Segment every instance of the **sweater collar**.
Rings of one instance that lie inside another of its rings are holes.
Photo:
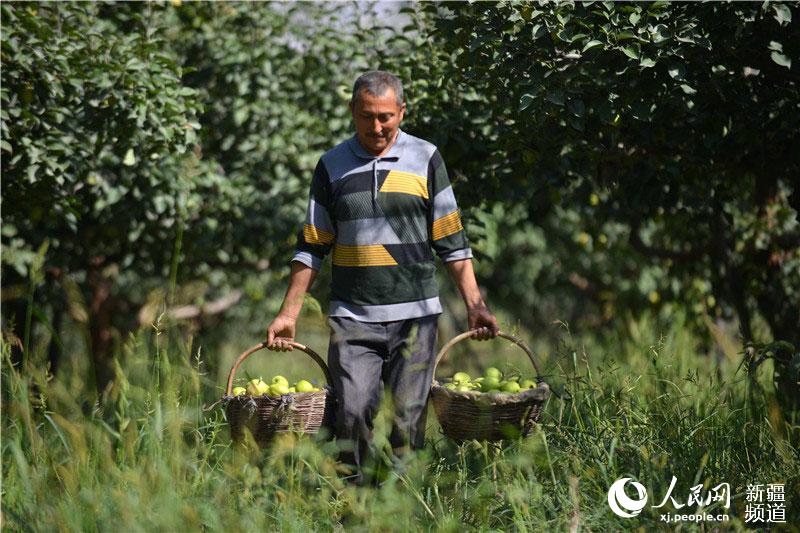
[[[389,152],[379,157],[368,152],[359,142],[356,134],[353,135],[347,142],[350,149],[353,154],[361,159],[374,160],[398,159],[401,157],[405,147],[407,134],[398,128],[397,136]]]

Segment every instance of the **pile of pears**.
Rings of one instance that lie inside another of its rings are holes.
[[[246,387],[238,386],[233,388],[233,396],[247,395],[254,396],[261,396],[265,394],[274,397],[292,393],[319,392],[321,389],[313,385],[310,381],[302,379],[298,381],[290,388],[288,380],[284,376],[276,375],[271,380],[270,384],[265,383],[260,377],[250,380]]]
[[[473,380],[470,375],[465,372],[458,372],[454,374],[450,381],[442,385],[447,389],[460,392],[474,391],[484,393],[496,392],[511,393],[518,393],[526,390],[538,388],[535,380],[531,379],[523,379],[518,375],[510,375],[506,377],[500,370],[494,367],[490,367],[485,371],[484,375]]]

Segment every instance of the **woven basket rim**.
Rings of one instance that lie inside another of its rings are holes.
[[[258,400],[259,399],[268,399],[278,401],[280,401],[282,397],[287,396],[295,397],[303,395],[332,394],[332,391],[327,383],[319,391],[297,392],[292,392],[278,396],[272,396],[266,393],[257,396],[253,396],[248,394],[236,395],[231,395],[223,394],[222,399],[235,399],[239,398],[243,399],[250,398]]]
[[[431,388],[432,394],[435,388],[437,394],[443,394],[449,397],[483,402],[496,405],[502,405],[528,402],[532,400],[536,400],[545,401],[549,396],[550,392],[550,388],[548,384],[541,381],[535,389],[528,389],[515,393],[510,393],[498,391],[485,392],[475,391],[455,391],[445,388],[435,380]]]

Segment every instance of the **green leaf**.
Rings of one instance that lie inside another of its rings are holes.
[[[771,56],[772,60],[779,65],[791,69],[791,59],[785,55],[776,51],[772,51]]]
[[[13,154],[13,151],[11,146],[8,142],[4,140],[0,140],[0,147],[3,150]]]
[[[552,103],[556,105],[563,106],[565,101],[563,92],[559,90],[552,90],[547,92],[546,99]]]
[[[782,26],[791,22],[792,20],[792,16],[790,8],[784,4],[772,4],[772,7],[775,12],[775,16],[774,17],[779,23]]]
[[[469,51],[472,52],[484,46],[484,44],[492,39],[492,35],[486,34],[485,35],[477,36],[471,40],[469,47]]]
[[[652,43],[660,43],[668,39],[668,29],[666,25],[662,24],[658,24],[653,27],[649,30],[652,36]]]
[[[585,113],[585,105],[583,100],[577,99],[575,100],[570,100],[568,107],[575,116],[579,117],[583,117]]]
[[[145,70],[146,66],[143,62],[135,58],[131,58],[126,65],[126,69],[134,71]]]
[[[686,70],[684,65],[675,63],[668,69],[668,74],[674,79],[683,80],[685,75]]]
[[[619,41],[633,39],[638,39],[638,37],[634,34],[630,32],[621,32],[616,35],[616,40]]]
[[[525,94],[520,98],[520,103],[519,110],[523,110],[529,107],[533,100],[534,100],[534,96],[530,94]]]
[[[38,165],[29,165],[26,170],[27,170],[27,174],[28,180],[30,183],[34,183],[36,180],[36,172],[38,171],[39,167]]]
[[[136,161],[136,157],[135,156],[133,148],[129,148],[125,155],[124,159],[123,160],[123,164],[127,166],[131,166],[135,165]]]
[[[641,17],[640,13],[634,12],[630,14],[629,19],[630,23],[634,25],[635,25],[640,21]]]
[[[648,7],[648,11],[651,12],[660,10],[665,7],[669,6],[670,2],[667,0],[658,0],[654,2]]]
[[[622,47],[621,49],[624,54],[633,59],[637,59],[638,61],[639,57],[638,52],[632,47]]]
[[[247,109],[243,107],[238,107],[234,112],[234,122],[236,126],[240,126],[247,120],[249,113]]]
[[[693,88],[690,86],[686,84],[681,84],[680,87],[686,95],[687,94],[695,94],[697,91]]]
[[[783,47],[781,43],[776,41],[770,41],[768,48],[770,50],[781,52],[783,51]]]
[[[533,26],[532,31],[532,39],[535,40],[543,36],[546,32],[546,28],[541,24],[537,24]]]
[[[596,40],[591,40],[585,44],[581,52],[585,52],[590,49],[604,44],[602,41]]]
[[[640,66],[647,68],[655,66],[656,62],[656,61],[650,58],[643,57],[640,62]]]

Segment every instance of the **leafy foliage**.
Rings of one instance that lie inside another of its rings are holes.
[[[179,32],[172,32],[170,39],[188,71],[183,83],[196,89],[203,104],[201,144],[204,159],[215,161],[231,194],[205,204],[197,224],[188,229],[186,236],[187,255],[194,256],[212,249],[227,273],[239,269],[256,269],[259,259],[286,264],[305,208],[311,173],[321,153],[348,134],[349,124],[347,82],[367,65],[354,34],[334,30],[338,18],[330,7],[309,5],[284,11],[270,4],[200,4],[188,4],[173,12]],[[331,25],[320,28],[313,22],[326,17]],[[209,200],[215,196],[210,190],[206,194]]]
[[[4,262],[25,276],[36,248],[45,240],[49,241],[48,264],[71,272],[85,272],[93,259],[104,255],[126,267],[136,261],[141,273],[159,272],[157,266],[168,262],[170,249],[162,244],[174,238],[175,203],[188,184],[174,177],[177,160],[196,140],[198,106],[195,91],[181,84],[181,67],[164,51],[165,43],[151,17],[135,17],[129,34],[121,34],[99,16],[96,4],[39,4],[5,3],[2,8],[6,31],[3,38],[2,147],[4,154]]]
[[[428,78],[429,65],[437,65],[446,107],[427,106],[425,127],[447,134],[444,149],[447,162],[469,184],[458,191],[465,205],[496,213],[491,224],[474,219],[499,245],[481,250],[494,261],[484,269],[495,292],[516,281],[506,266],[510,260],[527,262],[540,276],[526,276],[565,306],[563,289],[572,286],[572,310],[585,307],[585,302],[636,309],[667,300],[684,306],[687,293],[701,283],[702,306],[712,315],[738,313],[746,337],[751,337],[751,317],[757,310],[765,317],[776,337],[798,340],[800,284],[800,197],[795,178],[799,169],[797,124],[800,119],[798,77],[789,60],[800,52],[800,41],[792,28],[790,4],[689,4],[592,2],[547,4],[488,3],[427,5],[418,16],[433,24],[432,44],[405,63],[412,79]],[[519,249],[490,228],[511,228],[522,209],[528,212],[523,218],[542,230],[547,246]],[[523,315],[538,313],[542,294],[536,291],[521,310]],[[544,252],[548,268],[536,267]],[[434,49],[436,61],[422,61]]]
[[[44,240],[48,243],[44,265],[48,274],[46,289],[61,301],[64,293],[53,281],[76,282],[86,301],[95,352],[103,352],[113,327],[123,331],[135,327],[135,320],[150,320],[167,295],[163,289],[168,279],[173,302],[202,304],[205,298],[245,285],[250,301],[264,300],[267,282],[284,272],[307,199],[308,185],[317,157],[335,141],[348,135],[347,92],[342,84],[366,68],[366,54],[358,44],[359,32],[314,24],[321,16],[335,23],[334,6],[285,7],[275,4],[52,4],[40,5],[8,3],[2,7],[10,31],[3,36],[3,150],[9,154],[5,170],[3,243],[5,284],[21,283]],[[54,314],[65,306],[55,303]]]
[[[178,3],[4,4],[2,136],[4,171],[3,282],[16,296],[25,292],[23,277],[36,278],[33,290],[49,294],[55,331],[63,293],[72,282],[83,296],[95,350],[108,343],[115,327],[124,332],[162,310],[168,281],[172,302],[201,304],[216,293],[243,286],[249,305],[236,309],[243,319],[278,303],[266,296],[285,269],[305,203],[310,172],[319,154],[350,133],[346,105],[351,79],[373,65],[397,72],[405,82],[410,106],[406,129],[439,145],[445,155],[492,303],[508,308],[527,326],[540,327],[557,317],[589,326],[607,324],[622,311],[637,313],[654,306],[669,314],[685,306],[695,312],[696,326],[709,318],[739,316],[745,338],[755,337],[753,315],[763,315],[775,336],[797,343],[800,283],[797,170],[797,37],[792,25],[793,4],[556,3],[427,4],[403,9],[408,23],[397,30],[334,17],[335,5]],[[42,250],[45,277],[31,276],[37,250]],[[45,305],[25,310],[16,316],[47,316]]]

